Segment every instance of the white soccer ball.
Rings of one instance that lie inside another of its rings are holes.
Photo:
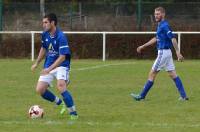
[[[30,118],[34,119],[37,118],[43,118],[44,114],[44,110],[38,105],[35,105],[31,106],[28,112]]]

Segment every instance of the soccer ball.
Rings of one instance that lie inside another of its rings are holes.
[[[34,119],[37,118],[43,118],[44,112],[44,110],[38,105],[35,105],[31,106],[28,112],[30,118]]]

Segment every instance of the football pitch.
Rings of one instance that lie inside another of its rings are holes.
[[[175,62],[177,72],[182,80],[190,100],[188,101],[178,101],[179,95],[173,81],[168,76],[166,72],[161,72],[158,76],[154,84],[145,101],[137,102],[131,98],[130,93],[133,92],[139,93],[147,79],[148,73],[153,63],[153,60],[108,60],[104,62],[100,60],[72,60],[69,89],[74,98],[79,115],[79,119],[73,122],[69,120],[67,114],[63,117],[58,114],[59,112],[52,102],[50,103],[42,99],[35,91],[35,85],[38,79],[41,66],[37,69],[35,73],[32,73],[30,69],[32,62],[27,59],[0,59],[0,102],[1,106],[0,111],[0,132],[31,132],[35,131],[40,132],[110,132],[131,132],[129,131],[153,132],[157,131],[164,132],[200,132],[200,83],[200,60],[187,60],[183,63],[179,62]],[[43,119],[35,119],[33,120],[28,118],[28,108],[34,104],[38,104],[44,108],[45,114]],[[50,89],[59,95],[55,87],[55,81],[54,83],[54,87]]]

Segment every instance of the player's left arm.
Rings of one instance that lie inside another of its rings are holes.
[[[184,58],[180,52],[180,48],[179,50],[178,45],[176,38],[172,38],[172,40],[171,38],[172,42],[174,49],[175,49],[178,60],[179,61],[183,61],[184,59]]]
[[[184,58],[180,52],[180,49],[179,49],[177,41],[174,34],[172,32],[169,26],[170,25],[166,25],[164,28],[164,30],[166,33],[169,39],[171,39],[174,49],[175,49],[178,60],[179,61],[183,61]]]

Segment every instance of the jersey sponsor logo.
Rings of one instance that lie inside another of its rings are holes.
[[[53,43],[50,43],[48,49],[49,56],[54,56],[58,54],[58,52],[54,50],[54,48],[52,44]]]
[[[50,43],[48,49],[49,50],[54,50],[52,43]]]

